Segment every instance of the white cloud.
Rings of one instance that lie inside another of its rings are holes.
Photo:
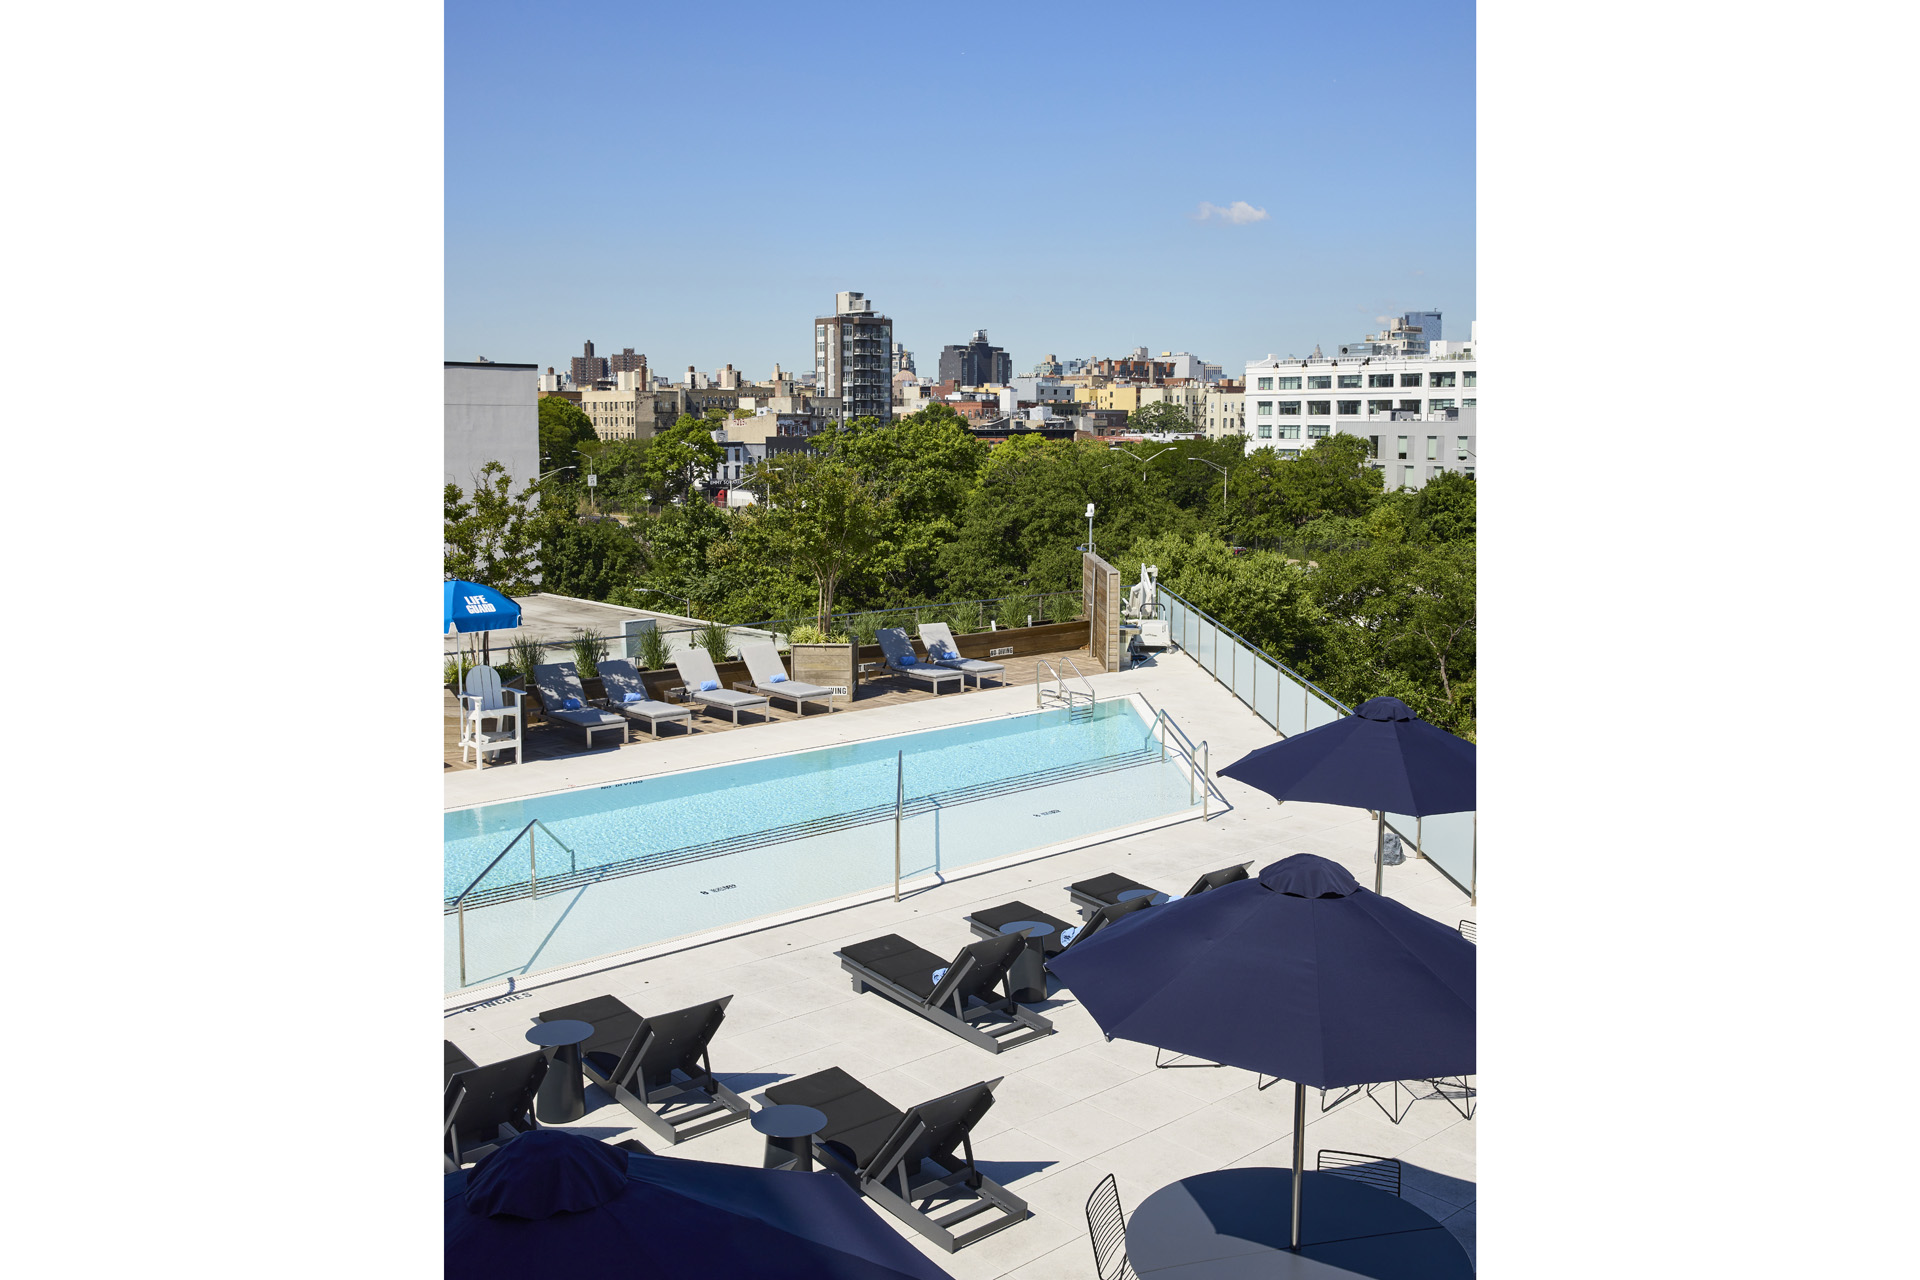
[[[1200,204],[1194,219],[1202,222],[1216,220],[1232,225],[1244,225],[1269,219],[1269,213],[1264,209],[1255,207],[1244,201],[1236,201],[1224,208],[1205,201]]]

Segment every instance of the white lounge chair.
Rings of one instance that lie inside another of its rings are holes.
[[[748,668],[751,680],[745,687],[770,699],[788,699],[793,702],[796,713],[804,714],[804,702],[822,703],[830,714],[836,693],[834,689],[793,680],[788,674],[775,646],[770,640],[741,643],[738,654]]]
[[[711,656],[702,649],[688,649],[676,655],[674,664],[685,685],[685,696],[695,703],[714,710],[726,710],[737,725],[740,710],[753,710],[770,720],[770,703],[768,698],[723,687]]]
[[[608,658],[597,663],[597,672],[605,688],[607,709],[636,723],[646,722],[653,736],[658,737],[662,722],[680,722],[685,733],[693,733],[692,709],[687,706],[653,700],[648,695],[644,682],[629,660]]]
[[[922,662],[914,655],[911,641],[903,628],[887,628],[878,631],[876,637],[885,658],[884,675],[924,680],[932,684],[936,695],[946,683],[951,683],[963,691],[965,687],[963,674],[949,668]]]
[[[595,733],[617,730],[621,743],[627,741],[627,718],[590,706],[574,662],[535,665],[532,675],[546,717],[557,725],[568,725],[583,730],[588,748],[592,748]]]
[[[1000,663],[961,657],[948,623],[922,623],[919,628],[919,637],[928,654],[928,660],[936,665],[950,668],[973,677],[976,688],[981,687],[982,677],[991,676],[1003,684],[1006,667]]]
[[[474,751],[477,768],[484,768],[486,755],[505,750],[513,750],[515,763],[523,762],[521,691],[503,688],[496,670],[484,665],[468,669],[460,699],[462,714],[460,740],[463,764],[470,748]],[[486,721],[492,721],[496,727],[490,730],[485,728]]]

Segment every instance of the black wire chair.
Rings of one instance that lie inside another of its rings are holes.
[[[1467,940],[1477,944],[1476,929],[1476,921],[1463,919],[1457,925],[1458,932]]]
[[[1398,1159],[1351,1152],[1322,1149],[1316,1155],[1316,1169],[1390,1192],[1396,1196],[1401,1195],[1402,1164]]]
[[[1126,1254],[1125,1219],[1118,1195],[1115,1175],[1109,1174],[1093,1191],[1086,1204],[1086,1213],[1098,1280],[1138,1280]]]

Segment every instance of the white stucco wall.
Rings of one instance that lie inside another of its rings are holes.
[[[536,477],[539,459],[537,395],[538,367],[531,365],[449,365],[445,367],[444,481],[469,490],[482,467],[489,461],[500,461],[514,479],[516,491]]]

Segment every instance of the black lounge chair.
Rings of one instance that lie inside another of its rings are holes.
[[[465,1053],[450,1041],[443,1040],[445,1055],[445,1069],[446,1077],[449,1081],[457,1072],[473,1069],[477,1066]]]
[[[999,1079],[972,1085],[902,1112],[837,1067],[765,1089],[762,1097],[776,1105],[804,1105],[825,1113],[828,1124],[811,1140],[818,1161],[886,1211],[949,1253],[1029,1217],[1026,1202],[979,1171],[974,1162],[969,1133],[991,1106]],[[954,1227],[995,1209],[998,1215],[956,1235]],[[961,1207],[936,1218],[934,1211],[958,1201]]]
[[[1027,944],[1024,931],[968,944],[950,962],[894,934],[847,947],[835,953],[852,979],[855,993],[871,989],[981,1047],[996,1052],[1053,1033],[1051,1022],[1014,1002],[1008,972]],[[1001,994],[994,996],[995,984],[1002,984]],[[935,971],[945,970],[936,981]]]
[[[1171,900],[1159,891],[1117,873],[1110,873],[1068,885],[1069,898],[1086,919],[1102,907],[1139,898],[1162,902]],[[1188,897],[1248,877],[1247,868],[1252,863],[1246,862],[1208,873],[1200,877],[1184,896]]]
[[[1025,921],[1051,925],[1054,931],[1041,939],[1043,955],[1049,959],[1096,933],[1114,920],[1152,905],[1152,898],[1143,896],[1102,907],[1088,918],[1069,941],[1062,942],[1062,935],[1076,926],[1019,901],[976,911],[964,919],[974,934],[982,938],[1002,937],[1001,930],[1008,924]]]
[[[538,1021],[578,1020],[592,1023],[596,1032],[582,1044],[582,1070],[665,1142],[674,1144],[749,1117],[751,1106],[711,1075],[707,1048],[733,996],[644,1019],[616,997],[608,995],[539,1013]]]
[[[535,1095],[549,1065],[543,1052],[537,1051],[500,1062],[461,1070],[450,1078],[446,1087],[445,1154],[449,1171],[472,1162],[520,1134],[539,1127],[533,1112]]]

